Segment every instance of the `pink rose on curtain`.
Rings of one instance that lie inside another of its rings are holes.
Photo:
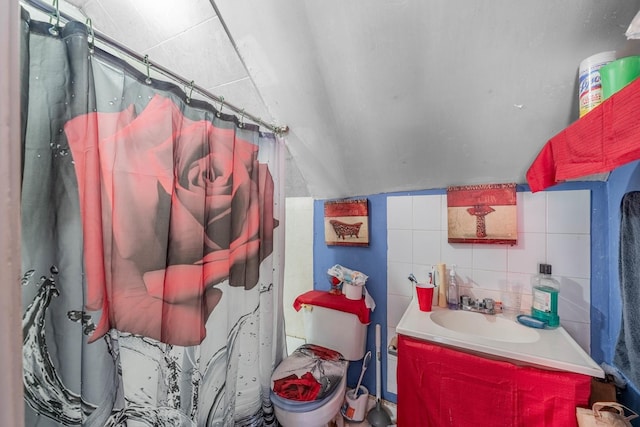
[[[260,262],[273,250],[273,181],[266,165],[257,161],[258,147],[237,137],[233,129],[215,128],[211,122],[189,120],[170,100],[156,96],[137,118],[131,108],[120,113],[93,113],[70,120],[65,127],[74,158],[78,180],[84,232],[88,311],[102,309],[102,316],[91,341],[98,339],[112,327],[178,345],[200,344],[205,335],[205,322],[223,294],[214,286],[228,279],[231,286],[253,287],[258,283]]]

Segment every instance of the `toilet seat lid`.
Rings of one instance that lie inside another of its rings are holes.
[[[312,344],[304,344],[297,349],[280,363],[273,373],[271,379],[271,390],[279,399],[285,401],[289,404],[306,404],[310,402],[322,400],[333,393],[346,373],[348,362],[336,351]]]

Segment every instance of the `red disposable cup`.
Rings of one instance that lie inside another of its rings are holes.
[[[416,286],[419,308],[422,311],[427,312],[431,311],[433,297],[434,287],[426,287]]]

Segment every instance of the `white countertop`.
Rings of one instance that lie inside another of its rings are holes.
[[[396,328],[397,333],[402,335],[458,348],[464,350],[509,360],[515,363],[527,364],[544,368],[578,373],[604,379],[604,373],[600,366],[584,351],[562,327],[554,329],[534,329],[541,337],[533,342],[510,342],[491,339],[454,331],[434,323],[430,318],[430,314],[438,311],[448,309],[434,307],[432,312],[424,312],[420,311],[414,298],[410,304]]]

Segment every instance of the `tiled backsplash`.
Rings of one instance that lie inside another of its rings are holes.
[[[554,277],[560,281],[559,313],[562,325],[584,350],[589,352],[590,342],[590,251],[591,198],[589,190],[533,192],[517,192],[518,241],[516,245],[449,244],[447,240],[447,220],[446,195],[391,196],[387,198],[387,224],[388,232],[387,323],[389,339],[395,335],[395,328],[412,298],[413,288],[407,277],[412,271],[420,281],[426,280],[432,265],[439,263],[455,264],[461,292],[477,298],[489,297],[502,302],[506,310],[529,313],[531,304],[531,279],[537,272],[539,263],[552,264]],[[387,369],[387,391],[396,393],[395,369],[397,365],[396,357],[389,355]]]

